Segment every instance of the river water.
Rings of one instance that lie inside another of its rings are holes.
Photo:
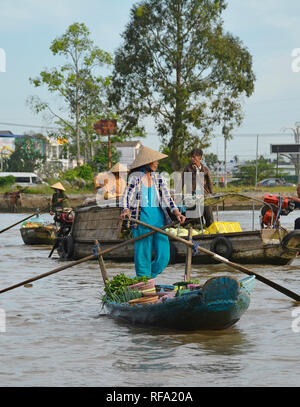
[[[195,332],[165,331],[141,327],[135,327],[115,321],[103,313],[100,301],[103,285],[97,261],[90,261],[32,283],[32,287],[20,287],[0,295],[0,386],[5,387],[18,386],[91,387],[122,386],[133,387],[156,386],[160,387],[261,386],[267,387],[299,386],[300,320],[300,305],[267,285],[257,281],[249,309],[235,326],[223,331],[201,331]],[[62,264],[56,253],[49,259],[49,247],[36,247],[24,245],[17,225],[0,235],[0,288],[4,288],[58,267]],[[245,266],[300,294],[300,257],[288,266]],[[208,266],[192,266],[192,277],[205,281],[212,276],[233,274],[239,277],[246,276],[220,264]],[[219,220],[240,222],[243,229],[252,228],[252,211],[219,212]],[[166,284],[183,279],[184,264],[168,267],[157,279],[158,283]],[[107,262],[109,276],[122,272],[132,276],[133,265]],[[27,214],[0,214],[0,229],[24,218]],[[293,228],[294,219],[300,215],[296,211],[281,219],[283,226]],[[258,215],[256,211],[255,223],[258,227]]]

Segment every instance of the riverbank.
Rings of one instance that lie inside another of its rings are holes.
[[[42,194],[28,194],[22,193],[16,205],[12,206],[10,195],[4,194],[0,194],[0,212],[5,213],[13,212],[22,213],[34,212],[36,209],[49,211],[50,209],[52,195]],[[212,209],[221,211],[224,210],[240,210],[259,209],[263,204],[263,198],[266,191],[252,191],[250,192],[243,192],[243,194],[256,200],[248,200],[242,201],[235,197],[231,197],[220,203],[218,209],[215,205]],[[95,198],[95,194],[70,194],[68,197],[71,207],[74,208],[82,205],[85,200]]]
[[[6,194],[0,194],[0,212],[5,213],[9,212],[22,213],[34,212],[36,209],[48,211],[50,210],[52,195],[38,194],[20,194],[20,198],[13,207],[10,196]],[[86,198],[92,198],[96,195],[92,194],[73,194],[68,196],[69,201],[72,208],[82,205]]]

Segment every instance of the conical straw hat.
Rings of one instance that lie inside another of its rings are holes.
[[[128,172],[128,170],[127,166],[124,165],[118,162],[118,163],[115,164],[110,170],[111,173],[117,173]]]
[[[55,183],[55,184],[51,186],[51,188],[56,189],[62,190],[65,191],[65,189],[61,183],[59,182]]]
[[[141,167],[141,166],[152,163],[152,162],[160,160],[167,157],[168,156],[164,154],[154,150],[148,147],[142,146],[136,158],[130,167],[131,170],[135,168]]]

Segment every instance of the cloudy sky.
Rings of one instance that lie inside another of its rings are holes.
[[[244,121],[242,126],[234,131],[235,137],[228,145],[227,158],[237,154],[242,158],[254,158],[256,151],[256,135],[259,134],[259,153],[269,154],[270,143],[294,142],[290,130],[283,130],[294,126],[300,119],[300,58],[298,63],[297,57],[300,53],[300,2],[296,0],[242,0],[228,0],[228,7],[223,16],[226,29],[240,38],[253,56],[253,67],[257,78],[254,95],[244,103]],[[49,47],[53,39],[63,34],[69,25],[75,22],[84,22],[91,32],[91,37],[99,47],[112,54],[122,41],[120,35],[128,21],[129,11],[135,0],[54,0],[50,2],[45,0],[1,0],[0,19],[0,130],[10,129],[16,134],[22,134],[30,128],[1,123],[36,125],[44,124],[42,118],[33,114],[25,103],[28,96],[33,95],[48,96],[42,91],[34,89],[27,78],[37,76],[42,69],[57,66],[57,58],[51,54]],[[147,127],[149,134],[144,144],[153,148],[159,148],[159,142],[152,125],[148,122]],[[217,137],[212,143],[210,151],[218,153],[221,159],[224,152],[222,137]],[[3,70],[5,56],[5,73]]]

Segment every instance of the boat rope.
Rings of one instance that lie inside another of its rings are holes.
[[[93,250],[95,260],[96,259],[98,258],[98,247],[99,247],[101,251],[101,246],[99,242],[98,243],[94,245]]]
[[[279,217],[282,207],[283,198],[281,197],[279,197],[280,203],[279,209],[277,213],[276,218],[273,224],[273,230],[276,226],[276,223],[279,218]]]
[[[198,254],[198,251],[199,243],[197,243],[192,240],[193,245],[192,250],[192,255],[194,256]]]

